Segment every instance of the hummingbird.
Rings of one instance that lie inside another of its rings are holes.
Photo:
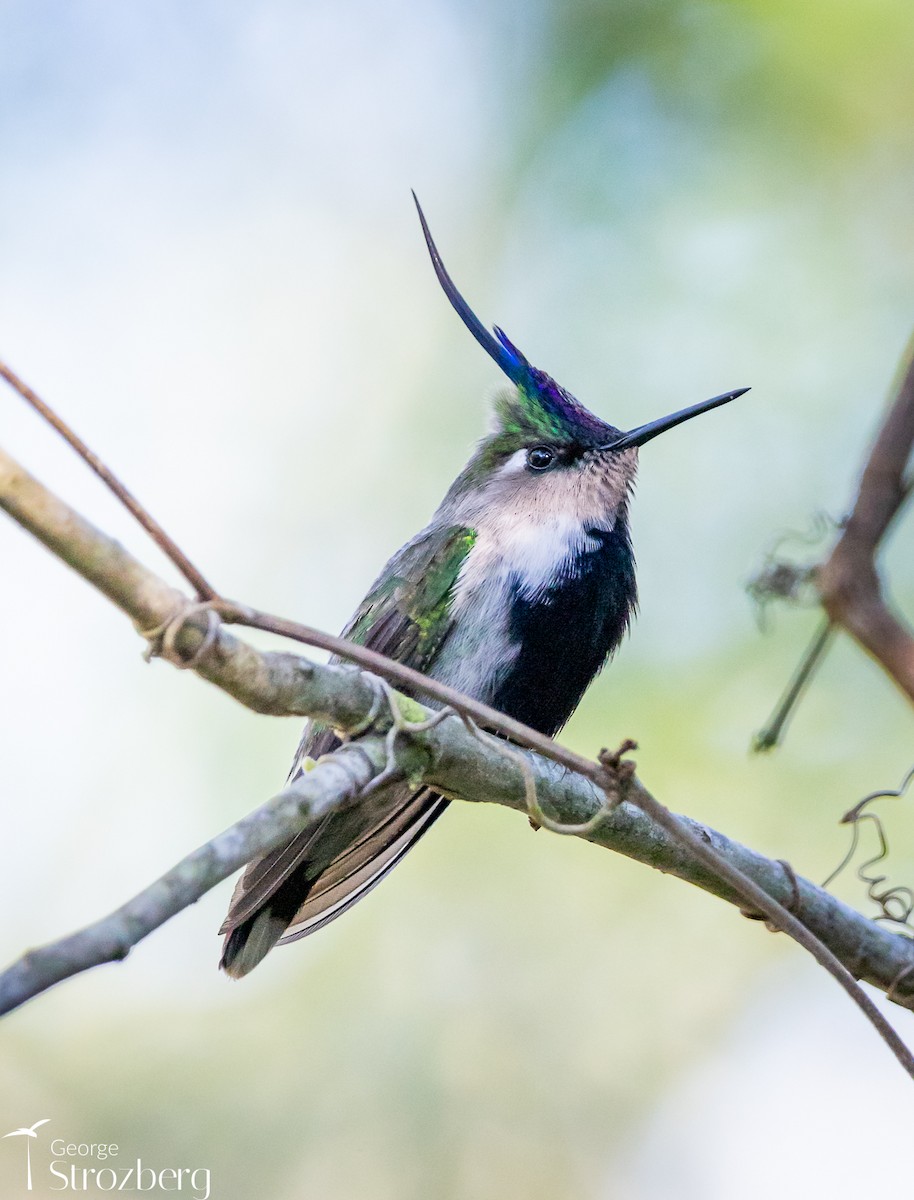
[[[639,447],[678,424],[741,396],[748,388],[730,391],[625,432],[597,417],[549,375],[533,366],[497,325],[491,333],[469,307],[448,275],[414,192],[419,219],[438,282],[466,327],[511,383],[493,398],[493,425],[449,489],[426,527],[391,557],[345,629],[344,636],[414,668],[552,737],[568,721],[588,686],[623,640],[637,608],[635,564],[629,528],[629,506],[637,469]],[[226,934],[220,967],[237,979],[251,971],[275,945],[298,940],[331,922],[374,888],[443,813],[449,801],[425,786],[416,790],[404,781],[385,789],[383,802],[334,813],[248,864],[236,887],[221,933]],[[313,721],[306,728],[289,776],[290,784],[315,760],[341,745],[333,730]]]

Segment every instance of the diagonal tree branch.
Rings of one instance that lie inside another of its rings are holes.
[[[826,612],[833,623],[843,628],[873,657],[908,699],[914,702],[914,633],[886,600],[876,561],[880,544],[912,491],[912,481],[905,476],[914,444],[914,337],[904,354],[892,402],[864,464],[854,506],[829,557],[816,572],[816,583]]]
[[[376,737],[360,743],[360,755],[348,754],[345,759],[327,760],[302,776],[295,784],[193,852],[116,911],[80,931],[38,949],[31,950],[0,975],[0,1014],[6,1014],[55,984],[100,964],[123,960],[135,944],[243,866],[251,857],[276,845],[309,822],[357,797],[381,768],[384,761],[384,740]]]
[[[892,401],[865,461],[855,503],[828,558],[818,566],[800,571],[781,563],[780,568],[797,579],[801,575],[814,581],[825,615],[793,677],[764,728],[753,738],[752,749],[763,752],[773,749],[781,742],[788,722],[821,663],[837,629],[845,629],[880,666],[908,699],[914,703],[914,633],[886,600],[876,561],[883,539],[913,490],[914,479],[906,473],[914,444],[914,336],[904,352],[892,391]]]
[[[914,442],[914,338],[903,359],[893,401],[865,462],[854,507],[829,558],[816,572],[815,579],[826,612],[833,623],[845,629],[877,661],[908,699],[914,702],[914,633],[887,602],[876,564],[876,556],[884,536],[911,493],[911,481],[905,477]]]
[[[696,824],[669,814],[635,780],[625,784],[628,801],[594,825],[593,818],[606,808],[605,788],[616,785],[603,768],[545,740],[552,763],[529,754],[512,763],[499,744],[472,732],[454,718],[410,734],[408,744],[426,757],[401,766],[449,796],[498,802],[527,811],[528,776],[532,773],[540,805],[564,825],[581,824],[583,837],[677,875],[736,904],[745,903],[747,877],[761,888],[759,908],[783,925],[786,905],[856,976],[870,980],[903,1005],[914,1008],[914,987],[901,987],[914,971],[914,954],[909,940],[886,932],[784,867]],[[190,603],[47,490],[0,451],[0,506],[123,609],[147,635],[170,630],[172,656],[259,712],[316,716],[343,730],[364,729],[377,714],[377,688],[372,679],[346,666],[319,666],[289,654],[259,653],[213,622],[211,608]],[[317,812],[352,801],[355,781],[348,772],[346,785],[334,795],[300,795],[292,789],[191,856],[115,914],[85,931],[25,957],[0,979],[0,993],[10,1007],[73,973],[116,957],[253,855],[298,831]],[[363,764],[378,769],[376,732],[385,730],[383,714],[375,723],[373,737],[358,742]],[[413,723],[430,715],[413,701],[398,697],[401,714]],[[330,762],[308,786],[323,785]],[[730,864],[729,879],[721,879],[720,857]],[[897,1056],[906,1052],[889,1028]],[[232,616],[244,620],[243,606],[232,606]],[[638,807],[652,811],[650,821]]]

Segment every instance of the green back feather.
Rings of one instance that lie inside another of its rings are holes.
[[[452,625],[451,596],[460,570],[475,541],[475,532],[462,526],[429,530],[402,548],[390,562],[363,602],[346,631],[346,636],[418,670],[425,671],[430,667]]]

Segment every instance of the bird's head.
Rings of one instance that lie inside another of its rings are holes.
[[[493,427],[453,486],[448,498],[465,510],[474,500],[485,505],[497,496],[528,511],[548,513],[563,511],[600,524],[603,514],[610,523],[626,500],[636,473],[638,448],[672,427],[741,396],[748,388],[733,390],[625,432],[597,417],[546,373],[534,367],[497,325],[491,333],[479,320],[458,291],[445,268],[419,203],[414,194],[425,239],[438,280],[455,310],[474,337],[515,385],[495,395]]]

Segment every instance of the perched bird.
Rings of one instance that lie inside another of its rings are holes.
[[[428,525],[390,559],[343,633],[347,637],[421,671],[551,736],[569,719],[588,685],[618,646],[637,608],[635,566],[627,518],[640,445],[687,419],[736,398],[748,389],[734,390],[625,433],[595,416],[545,373],[533,367],[497,326],[491,334],[467,306],[445,269],[417,200],[420,221],[439,283],[465,325],[512,383],[494,399],[494,425],[450,488]],[[384,878],[448,806],[448,801],[426,787],[416,791],[404,783],[387,790],[385,802],[333,814],[248,865],[237,886],[222,931],[226,936],[220,965],[230,976],[243,977],[276,945],[304,937],[340,915]],[[306,729],[289,777],[294,780],[312,760],[340,745],[331,729],[312,723]]]

